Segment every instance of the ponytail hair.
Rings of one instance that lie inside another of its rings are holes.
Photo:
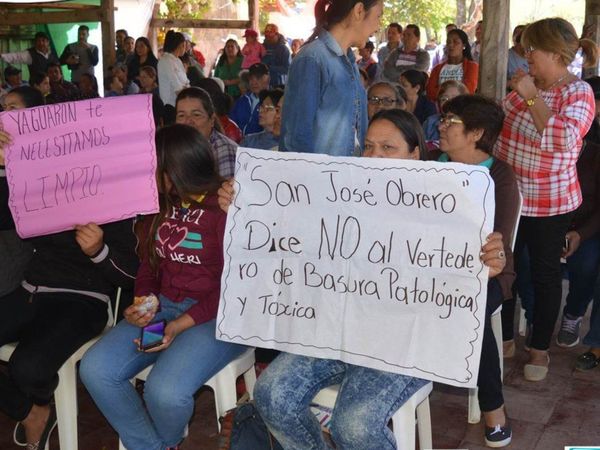
[[[582,50],[584,57],[584,62],[583,66],[586,68],[595,67],[598,62],[598,48],[596,44],[593,40],[587,38],[583,38],[579,40],[579,44]]]
[[[350,13],[357,3],[362,3],[366,11],[372,8],[379,0],[317,0],[314,10],[315,22],[315,27],[313,33],[305,43],[305,45],[315,40],[320,33],[324,30],[329,30],[331,26],[335,25],[343,21]]]

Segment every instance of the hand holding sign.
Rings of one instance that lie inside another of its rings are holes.
[[[104,244],[103,239],[103,230],[96,224],[90,223],[86,225],[76,225],[75,228],[76,231],[75,238],[83,253],[90,257],[97,255],[103,247]]]
[[[86,100],[4,112],[0,117],[6,132],[0,132],[0,147],[4,148],[10,194],[9,204],[19,235],[24,238],[72,229],[76,224],[113,222],[140,214],[150,214],[158,211],[158,199],[155,176],[156,158],[151,94],[115,98]]]

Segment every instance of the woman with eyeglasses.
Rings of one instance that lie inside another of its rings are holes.
[[[275,134],[275,123],[276,117],[280,112],[280,107],[279,103],[283,96],[284,92],[280,89],[273,89],[275,90],[262,91],[259,95],[261,103],[259,107],[259,125],[263,128],[262,132],[250,134],[245,136],[242,141],[241,146],[245,147],[269,150],[278,148],[279,142],[279,133]]]
[[[446,45],[447,53],[447,60],[434,67],[428,80],[426,88],[428,98],[433,101],[437,100],[440,87],[445,81],[454,80],[461,82],[467,87],[469,93],[474,93],[477,87],[479,67],[477,63],[473,61],[468,37],[464,31],[459,29],[455,29],[448,32]]]
[[[176,111],[176,123],[183,124],[191,126],[200,132],[210,143],[214,161],[216,162],[219,174],[225,178],[232,177],[234,172],[235,156],[237,149],[237,144],[222,133],[222,127],[214,106],[210,96],[203,88],[191,87],[182,90],[177,96],[175,109]]]
[[[369,121],[378,112],[382,110],[395,109],[406,110],[407,95],[403,88],[398,84],[385,81],[381,81],[371,85],[367,92],[367,99],[368,103],[367,108]]]
[[[454,80],[448,80],[440,85],[437,98],[437,105],[440,112],[443,110],[443,105],[449,100],[459,95],[468,94],[469,92],[467,87],[462,82]],[[429,148],[439,148],[439,131],[438,127],[441,119],[441,112],[428,117],[423,124],[426,142]]]
[[[513,90],[503,101],[506,120],[495,150],[495,155],[513,167],[524,200],[515,249],[518,273],[521,252],[527,249],[529,253],[535,301],[528,363],[524,367],[524,378],[530,381],[541,381],[546,377],[550,360],[548,351],[562,297],[562,282],[560,261],[565,238],[573,213],[583,201],[577,176],[576,165],[584,137],[593,122],[595,108],[594,95],[590,86],[566,70],[581,46],[589,64],[596,64],[597,50],[594,41],[579,39],[572,25],[562,18],[548,18],[529,24],[521,37],[529,67],[529,73],[518,70],[509,83]],[[514,353],[513,329],[514,299],[503,306],[503,332],[507,356]]]
[[[504,447],[511,442],[512,432],[505,415],[499,357],[496,342],[491,325],[491,316],[505,300],[512,297],[511,288],[515,278],[513,267],[513,257],[510,245],[518,213],[519,193],[514,173],[509,165],[493,157],[491,153],[495,142],[502,128],[504,116],[502,109],[495,101],[478,95],[460,95],[444,103],[442,117],[439,124],[440,140],[440,149],[429,153],[429,158],[442,162],[455,162],[487,167],[494,182],[495,196],[494,230],[502,233],[504,246],[498,255],[507,262],[504,268],[496,277],[489,280],[488,285],[484,330],[478,379],[478,396],[480,409],[483,413],[485,424],[485,441],[487,446],[495,448]]]

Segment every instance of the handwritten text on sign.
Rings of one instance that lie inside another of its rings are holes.
[[[74,225],[92,222],[100,224],[124,219],[142,213],[152,213],[158,210],[157,192],[155,179],[156,157],[154,142],[154,123],[152,113],[152,98],[149,94],[107,99],[96,99],[50,105],[1,113],[0,118],[5,129],[12,136],[13,142],[6,150],[7,175],[10,189],[10,207],[19,235],[24,238],[72,229]]]
[[[494,212],[494,186],[486,168],[464,165],[361,158],[333,158],[326,156],[238,149],[236,169],[236,198],[229,212],[225,242],[225,261],[217,333],[219,339],[311,356],[341,360],[358,365],[425,378],[449,384],[472,387],[476,385],[483,329],[488,271],[478,258],[481,247],[492,228]]]

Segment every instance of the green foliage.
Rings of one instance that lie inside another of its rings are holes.
[[[410,23],[417,24],[420,28],[422,33],[421,46],[425,46],[425,30],[432,30],[435,34],[444,29],[446,24],[455,21],[456,13],[456,2],[445,0],[384,0],[384,11],[382,21],[382,27],[384,28],[391,22],[397,22],[403,25]]]
[[[206,13],[210,11],[211,7],[211,0],[165,0],[161,5],[160,12],[160,16],[166,18],[175,18],[180,19],[184,18],[191,19],[202,19]]]

